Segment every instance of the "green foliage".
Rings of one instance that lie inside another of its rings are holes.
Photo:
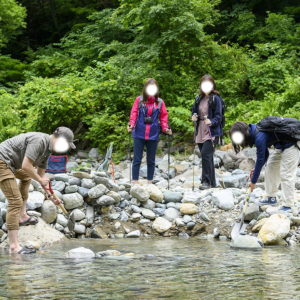
[[[159,81],[161,96],[168,106],[170,123],[178,143],[191,142],[193,133],[190,109],[199,88],[199,78],[207,72],[216,78],[217,87],[226,103],[226,129],[237,120],[256,122],[269,115],[278,115],[300,117],[299,72],[300,28],[296,18],[290,14],[291,8],[278,0],[268,9],[262,0],[247,3],[233,0],[121,0],[117,8],[98,9],[95,1],[84,4],[77,0],[56,0],[56,20],[51,11],[47,11],[56,27],[52,29],[47,24],[37,32],[51,32],[50,41],[63,32],[67,32],[59,41],[37,50],[26,50],[28,66],[7,56],[0,57],[3,66],[0,70],[0,79],[6,87],[25,79],[25,84],[9,93],[3,92],[0,96],[4,110],[12,112],[13,119],[6,117],[0,137],[5,137],[18,132],[17,128],[50,132],[60,124],[76,129],[81,121],[85,126],[79,137],[87,140],[104,151],[112,140],[119,159],[127,147],[126,128],[131,107],[136,96],[140,95],[144,80],[152,76]],[[26,6],[32,15],[32,6],[25,0]],[[74,23],[72,14],[78,22],[69,30]],[[100,8],[106,8],[103,0]],[[9,100],[14,104],[8,108]],[[44,15],[39,11],[36,15]]]
[[[25,8],[20,5],[17,1],[13,0],[0,0],[0,48],[7,44],[9,40],[19,34],[21,29],[25,27],[25,23],[24,21],[26,14]]]

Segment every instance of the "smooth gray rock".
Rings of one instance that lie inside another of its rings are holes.
[[[68,222],[67,218],[63,215],[61,214],[57,214],[57,217],[56,222],[62,226],[65,227],[67,226]]]
[[[95,199],[100,197],[108,192],[108,190],[106,186],[102,184],[98,184],[98,185],[89,190],[88,195],[91,199]]]
[[[126,237],[129,238],[138,238],[142,235],[141,234],[140,230],[134,230],[136,231],[132,231],[128,233]]]
[[[68,182],[69,180],[69,175],[64,173],[59,173],[61,174],[55,174],[54,177],[55,181],[59,181]]]
[[[115,201],[112,197],[105,195],[102,196],[96,201],[97,205],[102,206],[107,206],[111,205],[115,203]]]
[[[81,184],[81,179],[79,178],[70,176],[69,179],[68,183],[70,184],[68,185],[75,185],[80,186]]]
[[[52,181],[52,189],[61,192],[65,189],[65,185],[66,185],[64,181]]]
[[[38,191],[33,191],[28,194],[28,198],[26,206],[28,210],[34,210],[38,208],[42,207],[45,197],[46,196],[42,193]]]
[[[170,191],[166,191],[162,194],[164,195],[164,200],[166,203],[171,202],[180,202],[183,198],[183,197],[182,193],[178,192]]]
[[[89,189],[83,188],[84,187],[79,187],[78,192],[81,196],[85,198],[86,197],[88,196]]]
[[[77,192],[79,188],[77,185],[69,185],[71,186],[66,186],[65,190],[65,194],[68,194]]]
[[[212,198],[215,205],[217,205],[218,208],[225,210],[229,210],[233,208],[234,206],[234,198],[231,190],[220,190],[218,191],[217,191],[212,194]]]
[[[143,207],[148,209],[153,210],[155,207],[155,202],[152,200],[150,199],[145,202],[147,203],[143,203]]]
[[[245,221],[251,221],[253,219],[257,219],[260,214],[260,210],[258,205],[253,203],[251,203],[250,205],[249,203],[247,210],[246,208],[245,217]]]
[[[173,221],[177,218],[178,218],[180,214],[178,210],[176,208],[170,207],[172,208],[168,208],[165,210],[164,217],[168,220],[172,222]]]
[[[50,224],[51,223],[55,221],[57,216],[57,209],[55,204],[50,200],[45,200],[42,206],[42,218],[45,222]]]
[[[257,237],[252,236],[248,235],[239,235],[231,242],[230,246],[233,248],[237,248],[252,249],[260,249],[262,248],[262,244]]]
[[[80,221],[84,219],[85,217],[85,213],[79,209],[74,209],[72,212],[74,220],[76,221]]]
[[[87,225],[92,225],[94,221],[94,208],[91,206],[87,206],[86,211],[86,215]]]
[[[74,193],[70,194],[64,194],[63,197],[63,201],[66,209],[70,210],[71,209],[77,208],[83,205],[84,201],[82,196],[78,193]]]
[[[88,259],[95,258],[95,254],[92,250],[82,247],[78,247],[80,248],[77,248],[70,250],[66,253],[66,257],[68,258],[77,259]]]
[[[131,188],[130,193],[131,195],[139,201],[143,203],[149,200],[150,196],[149,192],[144,188],[143,187],[138,185],[135,185]]]
[[[87,179],[85,178],[81,180],[81,187],[88,189],[90,189],[96,186],[96,184],[93,179]]]
[[[155,219],[155,214],[152,210],[144,208],[142,208],[142,214],[145,218],[150,219],[150,220]]]
[[[86,230],[86,227],[82,224],[77,224],[79,223],[75,224],[74,231],[76,233],[81,234],[85,234]]]

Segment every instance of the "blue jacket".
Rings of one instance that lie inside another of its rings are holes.
[[[212,137],[218,137],[223,135],[222,122],[222,104],[221,100],[219,96],[215,94],[214,97],[215,105],[214,103],[215,108],[213,109],[211,105],[209,105],[208,112],[208,118],[212,123],[210,127]],[[192,110],[192,114],[199,114],[199,105],[202,99],[198,96],[197,96],[193,105]],[[197,133],[198,132],[199,120],[200,122],[199,118],[198,120],[195,127],[195,132]]]
[[[264,132],[256,130],[256,124],[249,124],[250,144],[251,148],[255,144],[257,151],[257,158],[254,171],[252,176],[251,181],[254,185],[256,183],[259,177],[262,168],[267,161],[269,156],[269,152],[268,148],[274,145],[275,148],[283,151],[288,148],[294,145],[296,143],[286,143],[278,141],[274,133],[270,132]]]

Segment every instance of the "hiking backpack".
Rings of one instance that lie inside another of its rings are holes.
[[[275,133],[274,134],[278,141],[285,142],[296,142],[300,141],[300,121],[297,119],[293,118],[283,117],[270,116],[261,120],[257,125],[257,127],[258,131],[269,132]]]

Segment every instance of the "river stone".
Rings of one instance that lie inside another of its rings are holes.
[[[70,210],[71,209],[77,208],[83,205],[84,201],[82,196],[78,193],[74,193],[70,194],[64,194],[63,197],[63,201],[66,209]]]
[[[128,233],[126,237],[129,238],[139,238],[141,234],[140,230],[134,230],[136,231],[132,231]]]
[[[45,198],[45,195],[42,193],[38,191],[33,191],[28,194],[28,198],[27,203],[26,205],[28,210],[34,210],[42,206]]]
[[[42,206],[42,211],[41,209],[42,214],[42,218],[45,222],[50,224],[50,223],[54,222],[57,216],[57,209],[55,204],[50,200],[45,200]]]
[[[66,185],[64,181],[53,181],[52,184],[52,188],[53,190],[57,190],[57,191],[61,192],[65,189],[65,185]]]
[[[67,172],[71,172],[73,170],[77,169],[79,167],[78,163],[73,161],[69,161],[68,163],[67,161],[66,168]]]
[[[81,224],[75,224],[74,231],[76,233],[81,234],[85,234],[86,230],[86,229],[85,225]]]
[[[155,207],[155,202],[149,199],[146,203],[143,203],[143,207],[149,209],[153,210]]]
[[[234,206],[234,199],[233,194],[231,190],[221,190],[217,191],[212,194],[212,198],[215,205],[217,205],[218,208],[225,210],[229,210],[233,208]]]
[[[263,218],[258,221],[256,223],[251,229],[252,232],[259,232],[262,227],[267,220],[269,218]]]
[[[283,238],[285,238],[288,234],[290,230],[290,219],[286,216],[282,214],[275,214],[271,216],[270,216],[263,225],[259,232],[258,237],[264,244],[268,245],[279,244],[281,243]]]
[[[96,184],[92,179],[88,179],[84,178],[85,179],[82,179],[81,183],[81,187],[85,188],[90,189],[96,186]]]
[[[91,237],[93,238],[97,238],[106,239],[108,238],[108,236],[104,231],[102,228],[102,225],[96,225],[93,229],[91,233]]]
[[[67,258],[76,259],[88,259],[95,258],[95,253],[91,250],[83,247],[79,247],[79,248],[72,249],[67,252],[66,255]]]
[[[98,184],[98,185],[89,190],[88,195],[91,199],[95,199],[100,197],[108,192],[108,190],[106,186],[102,184]]]
[[[172,222],[173,221],[177,218],[179,217],[179,212],[176,208],[170,207],[172,208],[168,208],[165,210],[164,217],[168,220]]]
[[[154,208],[153,210],[155,214],[157,214],[159,216],[163,216],[165,212],[165,208]]]
[[[98,160],[100,155],[99,156],[99,152],[97,148],[91,148],[91,149],[88,154],[88,157],[95,160]]]
[[[164,200],[164,202],[168,203],[169,202],[179,202],[181,201],[183,197],[182,193],[178,192],[169,191],[165,191],[163,194]]]
[[[96,201],[97,205],[102,206],[107,206],[111,205],[115,203],[115,200],[111,197],[107,195],[104,195],[102,196]]]
[[[86,211],[86,215],[87,225],[92,225],[94,221],[94,208],[91,206],[87,206]]]
[[[185,225],[185,223],[183,219],[181,218],[176,218],[175,220],[175,224],[180,227],[186,226]]]
[[[119,203],[121,201],[121,197],[120,194],[114,191],[110,191],[107,193],[107,197],[108,196],[112,197],[115,201],[115,203]]]
[[[65,194],[68,194],[77,192],[79,188],[77,185],[69,185],[71,186],[66,186],[65,190]]]
[[[55,229],[61,232],[65,231],[64,230],[64,227],[58,223],[56,223],[54,227]]]
[[[133,213],[130,218],[132,222],[136,222],[140,220],[141,218],[141,214],[139,213]]]
[[[143,187],[139,185],[135,184],[136,185],[133,185],[130,191],[130,194],[139,201],[143,203],[149,200],[150,196],[149,192]]]
[[[59,173],[61,174],[55,174],[54,177],[55,180],[58,181],[68,182],[69,180],[69,175],[64,173]]]
[[[79,187],[78,192],[81,196],[85,198],[86,197],[88,196],[89,189],[81,187]]]
[[[247,182],[249,174],[238,174],[237,175],[233,175],[225,176],[222,177],[222,183],[224,182],[225,187],[228,188],[241,188],[245,186]]]
[[[191,203],[182,203],[180,207],[180,211],[183,215],[188,214],[186,215],[194,214],[198,213],[199,209],[198,208],[195,204]]]
[[[79,171],[74,171],[70,174],[73,176],[81,179],[87,178],[85,179],[92,179],[92,175],[88,174],[90,173]]]
[[[81,184],[81,179],[76,177],[69,177],[69,182],[68,180],[69,185],[75,185],[80,186]]]
[[[151,210],[146,208],[142,208],[142,214],[145,218],[150,219],[150,220],[155,219],[155,213]]]
[[[120,256],[121,254],[121,252],[117,250],[104,250],[106,251],[101,251],[96,253],[96,257],[100,257],[99,258],[107,256]]]
[[[159,218],[156,218],[152,225],[152,228],[158,232],[161,233],[163,233],[167,231],[171,228],[172,224],[171,222],[170,222],[166,219],[162,217],[157,217]]]
[[[74,209],[72,212],[72,217],[73,217],[75,221],[80,221],[84,219],[85,217],[85,213],[79,209]]]
[[[150,199],[156,202],[162,202],[164,197],[162,192],[161,192],[159,188],[152,184],[151,184],[147,186],[146,185],[146,190],[147,190],[150,196]]]
[[[63,215],[62,214],[58,214],[57,217],[56,222],[62,226],[65,227],[67,226],[68,222],[67,218]]]
[[[247,208],[245,214],[244,220],[247,221],[251,221],[253,219],[257,219],[257,218],[260,214],[260,210],[258,205],[254,203],[251,203]]]
[[[234,239],[233,239],[230,245],[233,248],[253,249],[260,249],[262,248],[262,244],[258,238],[253,236],[247,235],[239,235]]]

